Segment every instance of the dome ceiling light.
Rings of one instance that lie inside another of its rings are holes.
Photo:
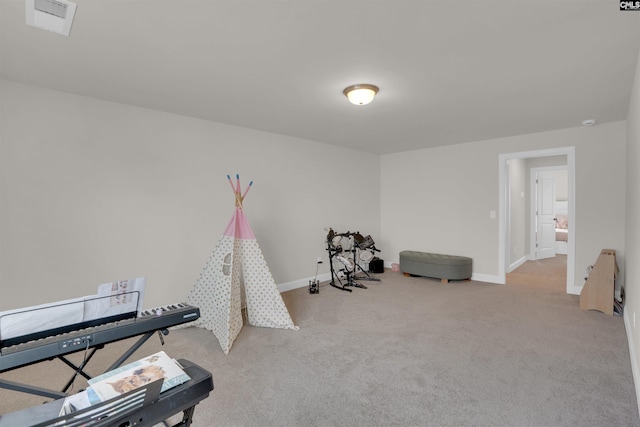
[[[344,95],[348,98],[351,103],[355,105],[366,105],[372,101],[379,90],[377,86],[370,84],[357,84],[348,87],[343,90]]]

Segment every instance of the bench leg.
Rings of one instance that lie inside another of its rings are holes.
[[[449,282],[448,279],[444,278],[441,278],[441,283],[447,284]]]

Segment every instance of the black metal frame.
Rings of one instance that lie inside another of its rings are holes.
[[[93,378],[83,370],[95,354],[97,350],[104,348],[104,344],[91,348],[91,349],[80,365],[76,365],[63,355],[59,355],[56,357],[76,372],[72,376],[60,392],[39,387],[37,386],[0,379],[0,388],[57,399],[65,397],[67,391],[73,384],[77,375],[81,375],[88,380]],[[158,333],[164,346],[162,335],[169,335],[169,329],[162,329],[160,330],[147,332],[142,336],[109,367],[105,372],[115,369],[120,366],[148,340],[153,334]],[[89,343],[87,340],[87,347],[85,351],[89,351]]]
[[[190,378],[187,382],[160,393],[163,380],[158,380],[142,387],[99,404],[64,415],[60,417],[61,410],[64,404],[64,399],[58,399],[50,402],[0,416],[0,427],[30,426],[39,427],[57,425],[65,427],[76,427],[85,426],[98,427],[147,425],[152,426],[162,422],[167,426],[166,420],[182,411],[182,420],[172,426],[191,426],[196,405],[207,397],[214,388],[211,373],[186,359],[180,359],[179,363]]]
[[[380,279],[373,277],[358,264],[357,251],[361,249],[356,241],[348,252],[351,252],[351,258],[353,262],[353,272],[346,267],[342,269],[336,270],[334,266],[334,258],[341,253],[345,253],[341,247],[335,247],[332,242],[333,238],[336,236],[348,237],[361,236],[359,232],[352,233],[348,231],[345,233],[336,233],[330,228],[327,238],[327,249],[329,257],[331,276],[331,280],[330,285],[343,291],[352,292],[348,287],[355,287],[367,289],[365,285],[357,282],[357,280],[372,281],[380,282]],[[340,278],[338,272],[343,272],[346,277],[345,284]],[[369,248],[373,251],[379,251],[374,245]],[[357,276],[359,269],[365,276]]]

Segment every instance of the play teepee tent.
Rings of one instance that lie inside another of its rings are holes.
[[[243,326],[242,307],[242,285],[244,285],[244,295],[249,323],[254,326],[287,329],[299,329],[293,322],[267,265],[257,241],[245,216],[242,203],[253,182],[241,194],[240,179],[236,174],[236,185],[227,177],[235,196],[235,211],[221,239],[219,240],[187,300],[189,304],[199,307],[201,315],[194,325],[211,330],[217,338],[226,355]]]

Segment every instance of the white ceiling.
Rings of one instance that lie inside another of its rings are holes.
[[[25,0],[0,0],[0,76],[4,79],[112,101],[383,154],[414,149],[579,126],[583,120],[593,118],[600,123],[625,119],[640,43],[640,12],[622,12],[618,0],[448,0],[444,1],[370,0],[74,0],[78,7],[69,38],[25,25]],[[381,88],[376,100],[359,108],[348,103],[341,90],[354,83],[373,83]]]

